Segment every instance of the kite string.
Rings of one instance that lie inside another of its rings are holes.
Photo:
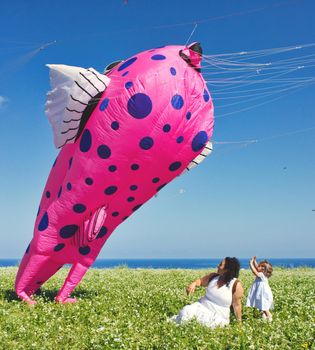
[[[218,141],[212,140],[212,142],[215,146],[215,144],[219,145],[236,144],[246,144],[244,145],[252,144],[260,142],[267,141],[279,138],[301,133],[306,132],[313,130],[315,130],[315,125],[311,127],[305,128],[292,131],[289,131],[285,133],[277,134],[272,136],[260,138],[258,139],[234,141]]]
[[[184,46],[186,47],[188,43],[193,35],[197,27],[197,23],[195,23],[195,25],[191,33],[186,42]]]
[[[232,115],[245,111],[247,111],[256,107],[258,107],[274,101],[276,101],[284,97],[285,96],[289,95],[306,87],[307,86],[305,83],[305,85],[295,88],[295,90],[292,90],[288,92],[287,91],[285,95],[278,96],[278,97],[267,100],[260,103],[255,104],[232,112],[229,112],[221,114],[215,116],[215,120],[216,119]]]
[[[211,141],[215,146],[215,144],[219,145],[236,144],[247,144],[256,143],[259,141],[255,139],[251,140],[235,141],[217,141],[213,140]]]

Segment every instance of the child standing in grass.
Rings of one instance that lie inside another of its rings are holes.
[[[257,264],[255,255],[254,257],[250,259],[250,267],[252,271],[256,278],[249,291],[247,299],[246,306],[253,307],[259,309],[261,313],[262,318],[267,320],[272,321],[272,315],[270,310],[273,306],[273,295],[271,289],[269,285],[268,280],[272,273],[273,269],[271,264],[266,260],[264,260]]]

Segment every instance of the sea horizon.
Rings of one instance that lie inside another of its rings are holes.
[[[139,268],[162,269],[200,269],[215,268],[221,260],[223,258],[211,258],[213,259],[205,258],[101,258],[96,260],[91,267],[94,268],[113,268],[123,266],[130,268]],[[315,258],[267,258],[274,267],[292,268],[303,267],[308,267],[315,268]],[[4,259],[0,258],[0,267],[7,267],[18,266],[21,260],[14,258]],[[239,258],[241,264],[241,268],[249,268],[249,258]],[[258,261],[262,259],[258,257]]]

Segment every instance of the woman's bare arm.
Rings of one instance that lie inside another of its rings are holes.
[[[237,320],[241,322],[242,320],[242,299],[244,294],[244,290],[242,285],[239,281],[236,286],[235,292],[233,293],[232,302],[233,309]]]
[[[207,287],[209,283],[210,279],[216,275],[218,275],[215,273],[211,273],[201,278],[196,280],[189,285],[186,289],[187,294],[189,295],[195,292],[196,287],[203,286],[203,287]]]

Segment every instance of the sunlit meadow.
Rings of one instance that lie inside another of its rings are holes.
[[[256,310],[244,307],[242,324],[237,323],[233,316],[230,326],[224,328],[208,329],[193,321],[183,326],[179,326],[167,320],[186,304],[196,300],[205,292],[201,287],[193,296],[185,296],[185,285],[209,272],[205,270],[175,270],[131,269],[124,267],[112,269],[90,269],[74,294],[80,301],[73,305],[59,305],[54,302],[54,298],[66,275],[68,269],[63,269],[44,285],[41,295],[36,296],[37,306],[30,307],[17,299],[13,291],[14,280],[17,268],[0,268],[0,349],[7,349],[124,349],[190,349],[311,349],[315,349],[315,269],[308,268],[286,269],[277,268],[269,281],[275,297],[274,321],[270,323],[262,320]],[[240,275],[246,294],[253,280],[251,272],[243,269]]]

